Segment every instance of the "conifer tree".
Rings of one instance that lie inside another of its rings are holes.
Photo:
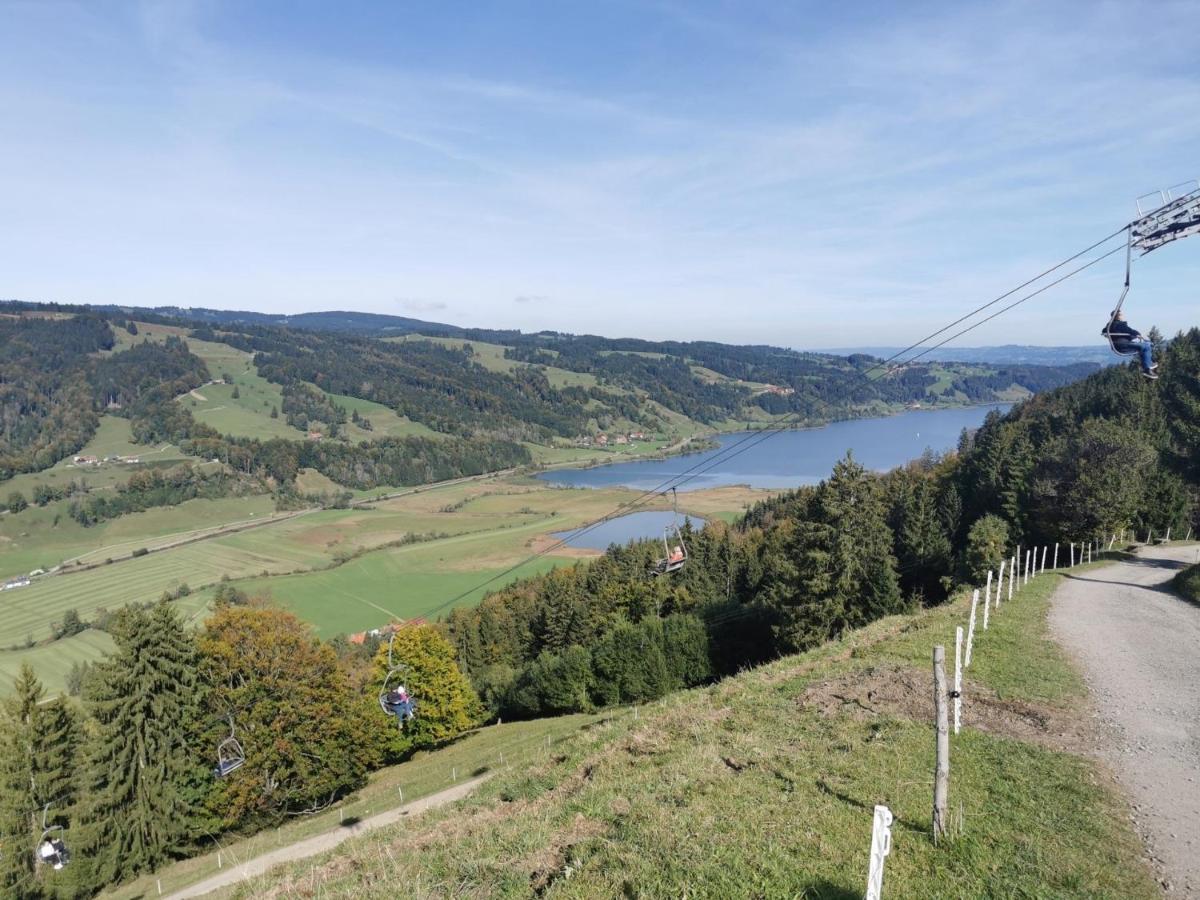
[[[60,700],[43,703],[44,688],[27,663],[20,669],[12,695],[4,702],[0,725],[0,835],[4,850],[0,855],[0,886],[21,897],[58,896],[69,882],[67,875],[37,869],[34,853],[41,833],[43,809],[46,808],[46,824],[67,829],[71,824],[68,816],[75,798],[78,725],[73,711]]]
[[[191,802],[195,783],[204,777],[207,760],[189,740],[196,727],[201,696],[196,674],[197,662],[195,642],[170,606],[162,602],[148,610],[131,608],[123,611],[112,632],[117,652],[96,667],[86,686],[85,699],[98,728],[88,752],[79,856],[86,860],[91,887],[96,888],[157,868],[188,843],[196,811]]]

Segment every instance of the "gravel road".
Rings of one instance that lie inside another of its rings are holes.
[[[1140,558],[1066,576],[1056,593],[1050,616],[1052,634],[1079,660],[1099,715],[1118,737],[1098,751],[1125,788],[1133,807],[1133,818],[1168,897],[1200,898],[1200,608],[1177,597],[1166,584],[1180,568],[1200,560],[1196,544],[1142,549]]]
[[[180,900],[198,897],[235,884],[240,881],[263,874],[273,866],[312,856],[333,848],[348,839],[369,830],[394,823],[411,815],[461,799],[470,793],[491,776],[483,775],[348,826],[324,833],[248,860],[241,865],[233,865],[219,874],[170,895],[166,900]]]

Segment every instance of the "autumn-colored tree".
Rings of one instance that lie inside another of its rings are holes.
[[[318,639],[308,626],[286,611],[268,607],[224,606],[209,619],[198,640],[201,678],[208,687],[207,708],[213,722],[207,741],[213,752],[232,724],[245,754],[245,764],[220,782],[210,798],[214,809],[229,826],[320,809],[362,783],[368,770],[380,760],[380,746],[361,696],[353,690],[331,647]]]
[[[387,674],[390,644],[392,665],[403,668],[399,674],[410,695],[417,701],[416,716],[401,728],[376,705],[374,725],[380,729],[390,729],[387,746],[390,757],[399,758],[419,748],[438,744],[480,724],[483,718],[483,708],[470,682],[457,665],[454,648],[438,629],[428,625],[410,625],[398,628],[391,640],[382,644],[376,656],[377,677],[373,686],[375,693],[369,699],[374,704]]]

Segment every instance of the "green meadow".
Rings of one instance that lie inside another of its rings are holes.
[[[20,527],[0,559],[13,573],[75,557],[85,563],[115,560],[90,570],[38,578],[29,586],[0,593],[0,649],[0,668],[6,674],[26,659],[55,687],[74,660],[94,657],[95,645],[78,639],[24,646],[49,640],[52,627],[71,608],[87,621],[102,609],[112,610],[130,602],[151,602],[186,585],[189,593],[174,602],[191,622],[203,619],[217,585],[224,580],[251,594],[265,593],[312,624],[324,637],[371,628],[392,619],[436,616],[457,605],[476,603],[487,591],[585,555],[564,549],[523,562],[549,542],[546,535],[594,520],[635,495],[622,489],[580,490],[556,488],[526,476],[433,485],[361,507],[275,514],[270,497],[197,501],[127,516],[85,530],[64,516],[54,527],[50,507],[0,519],[0,529]],[[742,487],[687,493],[683,511],[728,520],[764,494]],[[270,521],[242,532],[218,533],[228,523],[255,524],[255,519]],[[131,559],[128,554],[140,548],[166,548]],[[665,498],[646,503],[646,508],[668,508]]]

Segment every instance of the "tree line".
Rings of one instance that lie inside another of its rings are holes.
[[[451,645],[431,626],[408,626],[397,631],[395,654],[408,665],[409,686],[420,699],[420,717],[402,732],[375,702],[387,667],[385,648],[341,645],[341,653],[289,613],[227,591],[212,616],[197,633],[185,625],[168,602],[121,610],[108,625],[117,649],[104,660],[79,672],[81,703],[65,698],[48,699],[30,668],[24,667],[0,709],[0,893],[25,898],[80,898],[211,847],[219,834],[246,834],[322,808],[362,786],[369,771],[451,738],[480,723],[482,707],[456,665]],[[58,826],[73,859],[61,872],[35,862],[35,849],[43,834],[43,810],[46,826]],[[218,744],[235,735],[245,762],[226,778],[214,776]]]
[[[654,578],[649,572],[662,544],[652,541],[610,548],[601,559],[521,581],[485,598],[476,608],[452,611],[445,625],[467,673],[493,712],[509,716],[585,710],[609,697],[594,658],[619,635],[680,614],[705,624],[694,635],[694,646],[708,650],[710,671],[721,674],[777,655],[807,649],[884,615],[943,601],[957,584],[973,584],[1018,545],[1091,540],[1129,528],[1163,534],[1169,526],[1178,534],[1197,524],[1200,460],[1200,331],[1192,330],[1162,348],[1161,380],[1154,389],[1132,367],[1116,366],[1020,404],[1007,414],[992,413],[976,434],[964,433],[957,451],[941,457],[931,454],[886,474],[873,474],[847,457],[820,486],[790,491],[756,505],[733,528],[716,521],[698,532],[683,528],[689,561],[676,576]],[[629,653],[625,664],[636,669],[646,661]],[[646,637],[644,647],[662,645]]]

